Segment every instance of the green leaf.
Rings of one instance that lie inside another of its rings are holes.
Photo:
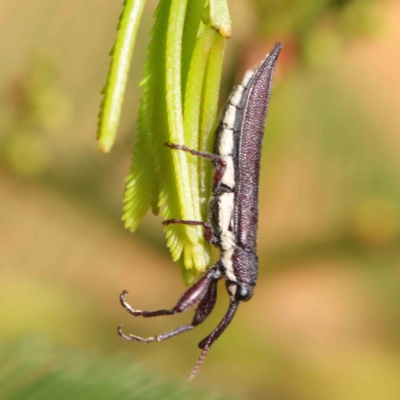
[[[195,221],[204,221],[208,218],[207,207],[210,190],[211,163],[182,151],[166,148],[163,143],[168,142],[186,145],[191,148],[212,150],[213,135],[217,110],[219,88],[225,40],[212,29],[210,25],[205,25],[200,21],[205,0],[161,0],[156,11],[156,19],[151,36],[142,84],[143,95],[141,100],[133,158],[127,181],[123,219],[127,228],[135,230],[150,207],[156,214],[160,208],[164,219],[179,219]],[[211,255],[210,246],[204,239],[204,229],[198,226],[178,225],[169,225],[164,227],[169,248],[174,261],[179,261],[186,284],[191,284],[210,264]],[[207,190],[202,180],[207,177]]]
[[[121,14],[117,29],[118,33],[116,41],[112,49],[110,54],[112,58],[106,84],[102,92],[104,97],[100,107],[98,127],[98,135],[99,147],[102,152],[109,152],[114,142],[119,122],[124,94],[132,55],[138,27],[142,13],[145,0],[124,0],[124,8]]]
[[[176,0],[171,3],[170,21],[167,32],[166,65],[166,94],[169,135],[171,143],[185,144],[181,82],[182,78],[181,60],[183,32],[186,12],[187,0]],[[181,219],[196,221],[202,221],[198,194],[196,197],[197,181],[190,172],[196,167],[198,160],[184,152],[171,150],[177,197]],[[204,247],[203,229],[201,227],[184,225],[186,226],[179,227],[184,235],[184,250],[183,254],[185,267],[189,269],[194,268],[198,271],[203,272],[209,264],[210,259]],[[171,232],[176,232],[176,227],[172,227]]]
[[[204,80],[203,90],[202,107],[200,119],[201,122],[199,136],[200,142],[199,146],[203,151],[212,152],[215,138],[214,132],[216,127],[219,95],[223,62],[225,50],[226,40],[215,32],[211,30],[213,38],[213,45],[210,51],[207,64],[207,68]],[[202,206],[202,213],[205,219],[208,214],[208,200],[211,196],[212,178],[212,171],[207,160],[200,159],[199,170],[200,182],[202,183],[200,195]]]
[[[157,214],[160,204],[166,203],[166,191],[161,186],[161,179],[170,176],[168,167],[171,163],[167,158],[170,153],[163,148],[162,143],[168,141],[168,130],[166,118],[165,89],[165,52],[166,42],[165,33],[167,28],[170,5],[170,1],[162,0],[155,12],[155,23],[151,33],[151,40],[148,47],[148,54],[144,68],[144,74],[141,84],[142,90],[132,162],[129,173],[126,179],[127,183],[125,191],[123,220],[125,221],[125,227],[133,231],[135,230],[150,207]],[[161,172],[161,165],[164,166]]]
[[[231,20],[227,0],[210,0],[209,4],[210,10],[210,21],[212,28],[216,30],[222,37],[226,38],[230,38],[232,31]]]
[[[186,87],[187,77],[194,49],[198,36],[201,23],[201,17],[205,2],[205,0],[188,0],[186,16],[185,17],[184,33],[182,41],[182,55],[181,53],[182,61],[182,91],[184,91]]]

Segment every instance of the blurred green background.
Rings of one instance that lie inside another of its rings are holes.
[[[172,306],[184,290],[178,267],[173,264],[166,249],[160,219],[149,214],[136,234],[126,233],[120,220],[125,175],[129,165],[140,91],[138,87],[156,0],[148,1],[138,35],[117,144],[109,156],[98,153],[95,138],[97,114],[122,1],[0,0],[0,274],[0,399],[116,398],[141,399],[214,398],[307,400],[365,399],[400,399],[400,113],[400,3],[396,1],[296,0],[230,1],[234,34],[227,46],[221,104],[247,68],[257,65],[276,40],[285,46],[277,67],[264,145],[261,189],[259,246],[260,276],[253,301],[242,305],[233,323],[214,347],[192,385],[184,383],[200,352],[196,344],[214,328],[228,305],[223,284],[217,309],[206,323],[196,330],[166,342],[146,346],[121,340],[115,330],[122,322],[125,331],[147,336],[171,329],[191,319],[191,315],[146,320],[130,318],[117,301],[122,288],[130,290],[128,301],[136,308],[149,310]]]

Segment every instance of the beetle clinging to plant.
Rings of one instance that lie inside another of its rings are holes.
[[[181,313],[197,305],[195,314],[191,324],[181,326],[171,331],[147,338],[143,338],[132,334],[128,335],[123,334],[121,325],[117,330],[124,339],[147,343],[164,340],[193,329],[205,320],[214,308],[217,297],[217,283],[222,277],[225,281],[230,300],[229,308],[218,326],[205,338],[199,344],[201,354],[190,376],[190,381],[195,376],[211,346],[220,336],[232,320],[240,302],[251,300],[258,275],[257,241],[259,181],[261,152],[274,70],[282,45],[277,43],[258,68],[247,72],[241,84],[233,90],[216,131],[216,137],[213,154],[190,149],[183,145],[169,143],[165,145],[174,150],[180,150],[212,161],[215,169],[212,196],[209,206],[209,222],[180,220],[172,219],[163,222],[167,225],[172,224],[199,225],[204,227],[204,233],[207,240],[221,250],[220,259],[193,285],[183,294],[174,308],[154,311],[141,311],[133,309],[125,300],[126,291],[121,292],[120,301],[123,307],[134,316],[151,317]]]

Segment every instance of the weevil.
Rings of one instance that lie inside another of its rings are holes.
[[[239,85],[235,88],[230,96],[217,129],[213,153],[208,153],[190,149],[183,145],[166,143],[172,150],[180,150],[212,161],[214,165],[214,175],[212,195],[209,205],[209,222],[172,219],[162,222],[166,225],[175,224],[198,225],[204,227],[205,238],[220,249],[220,259],[192,286],[184,293],[173,308],[154,311],[145,311],[135,310],[124,300],[128,291],[123,291],[120,296],[121,305],[131,314],[135,316],[151,317],[181,313],[197,305],[194,317],[191,323],[153,337],[143,338],[132,334],[124,335],[121,326],[117,330],[124,339],[146,343],[164,340],[193,329],[207,318],[214,308],[217,298],[217,282],[223,277],[230,299],[229,308],[218,326],[198,344],[202,352],[188,380],[193,379],[204,360],[211,346],[220,336],[232,320],[240,303],[250,300],[253,295],[258,275],[257,236],[258,226],[258,207],[260,164],[262,144],[272,85],[272,79],[275,67],[282,45],[277,43],[258,68],[248,71]]]

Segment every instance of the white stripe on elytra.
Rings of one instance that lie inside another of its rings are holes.
[[[221,180],[221,183],[231,189],[234,189],[235,185],[235,172],[234,167],[233,160],[231,156],[222,156],[226,164],[226,168]]]
[[[251,79],[255,74],[255,73],[258,68],[254,68],[256,69],[250,69],[247,71],[246,72],[243,78],[241,85],[244,87],[246,87],[248,83],[249,83]]]
[[[224,243],[224,238],[229,239],[233,235],[229,228],[234,207],[234,193],[230,192],[226,193],[222,193],[218,199],[219,205],[218,209],[219,213],[218,217],[221,234],[223,236],[222,241],[222,249],[227,249],[231,247],[230,244],[226,243],[227,245],[225,248]]]
[[[230,97],[229,98],[229,103],[232,105],[236,107],[238,106],[242,98],[244,88],[242,85],[238,85],[233,91]]]
[[[223,251],[221,255],[221,261],[223,265],[225,268],[225,273],[228,279],[233,282],[237,281],[237,279],[234,273],[232,259],[234,249],[231,249],[227,251]]]
[[[233,136],[233,131],[230,129],[223,129],[220,135],[219,143],[218,152],[222,157],[226,163],[226,168],[222,178],[221,183],[232,189],[235,187],[235,174],[233,160],[231,155],[232,155],[234,145]]]
[[[229,129],[223,129],[220,135],[219,141],[218,154],[222,156],[226,156],[231,155],[234,147],[233,130]]]
[[[225,128],[229,129],[233,129],[235,120],[236,112],[236,107],[230,104],[227,105],[223,119],[223,124]]]
[[[232,259],[233,251],[235,247],[234,236],[231,230],[229,230],[230,225],[233,211],[234,207],[234,193],[223,193],[219,198],[219,218],[220,230],[221,248],[222,252],[221,257],[221,261],[224,266],[226,270],[226,274],[229,280],[236,281],[236,278],[233,270]]]

